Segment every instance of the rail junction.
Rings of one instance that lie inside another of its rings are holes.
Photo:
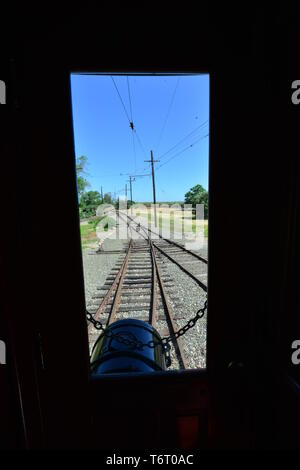
[[[176,284],[170,275],[165,269],[168,263],[172,263],[196,282],[203,291],[207,291],[206,279],[207,275],[207,259],[192,251],[188,250],[181,244],[161,236],[153,240],[154,232],[126,214],[117,211],[117,225],[126,224],[129,234],[129,238],[124,245],[123,250],[119,250],[120,255],[117,262],[108,275],[103,286],[98,288],[98,293],[92,297],[100,303],[93,311],[89,309],[94,321],[100,322],[103,326],[107,327],[117,320],[131,318],[142,320],[152,325],[162,336],[170,334],[171,355],[178,365],[179,370],[188,368],[187,361],[181,338],[182,334],[194,325],[197,320],[190,320],[191,316],[188,312],[183,316],[175,311],[182,304],[176,294]],[[177,320],[186,320],[188,324],[185,328],[179,329]],[[90,335],[93,331],[94,327],[92,321],[87,328]]]

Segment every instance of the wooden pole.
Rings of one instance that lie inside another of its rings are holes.
[[[159,160],[154,160],[153,157],[153,152],[151,149],[151,160],[144,161],[147,162],[151,162],[152,169],[152,173],[153,191],[153,197],[154,207],[154,211],[155,227],[157,227],[157,221],[156,202],[156,197],[155,178],[154,162],[159,162]]]

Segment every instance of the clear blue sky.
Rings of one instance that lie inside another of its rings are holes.
[[[71,82],[75,149],[76,158],[85,155],[88,159],[87,178],[91,185],[88,189],[99,191],[102,184],[104,193],[116,191],[120,196],[124,195],[125,184],[127,181],[129,198],[129,190],[128,175],[151,173],[149,164],[143,162],[150,159],[150,150],[154,151],[154,158],[162,160],[155,164],[156,190],[157,201],[183,201],[185,193],[194,185],[201,184],[208,190],[209,128],[209,75],[156,76],[129,75],[129,88],[125,75],[108,75],[89,75],[71,74]],[[133,183],[133,201],[153,201],[152,178],[148,176],[143,178],[137,178]],[[131,109],[135,132],[130,129]],[[126,111],[118,94],[117,89],[121,95]],[[131,100],[130,109],[129,91]]]

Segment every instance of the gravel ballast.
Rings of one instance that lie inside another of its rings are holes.
[[[190,278],[175,265],[167,260],[165,260],[159,265],[164,268],[164,272],[168,273],[174,281],[176,288],[171,291],[169,297],[171,306],[176,314],[185,318],[175,321],[179,328],[183,327],[190,319],[194,317],[199,309],[203,307],[206,298],[206,294],[193,279]],[[182,343],[189,369],[206,367],[206,313],[195,325],[192,329],[188,330],[181,338]],[[182,305],[175,307],[175,303],[172,299],[172,293],[178,297]],[[164,258],[162,255],[161,260]]]
[[[206,298],[206,294],[197,283],[186,274],[177,266],[162,255],[158,258],[162,273],[171,276],[173,287],[168,288],[166,283],[166,290],[169,298],[170,304],[174,311],[175,315],[180,317],[180,319],[176,319],[176,323],[179,328],[183,327],[197,312],[204,304]],[[92,298],[99,293],[99,287],[103,286],[107,277],[118,260],[124,259],[125,253],[95,254],[95,251],[86,248],[83,252],[83,261],[85,285],[85,293],[87,309],[93,311],[100,303],[100,299]],[[195,326],[184,334],[181,339],[185,355],[189,369],[202,368],[206,368],[206,319],[207,313],[203,318],[198,321]],[[124,241],[106,239],[101,247],[105,251],[111,250],[120,250],[124,249]],[[173,345],[171,351],[171,355],[172,363],[170,369],[178,369],[179,367]],[[158,331],[164,336],[166,331],[166,321],[159,320],[157,326]],[[93,333],[90,337],[90,348],[100,333],[93,329]],[[126,314],[122,317],[138,317],[133,311]],[[201,256],[206,254],[204,249]],[[176,300],[171,300],[176,296]]]

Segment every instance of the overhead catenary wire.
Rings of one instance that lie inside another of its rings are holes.
[[[179,84],[180,78],[179,76],[175,86],[175,87],[167,112],[163,125],[160,132],[156,148],[158,152],[159,147],[168,119],[170,113],[175,97],[178,86]]]
[[[130,109],[130,116],[131,120],[130,125],[132,132],[133,154],[134,152],[134,169],[136,172],[136,152],[134,136],[134,128],[133,119],[132,106],[130,89],[129,78],[127,75],[127,84],[129,101]]]
[[[207,120],[202,123],[202,124],[198,126],[192,131],[184,137],[167,151],[163,154],[159,156],[159,158],[160,160],[164,158],[164,157],[175,149],[182,143],[190,137],[193,136],[194,139],[195,135],[192,134],[197,134],[201,128],[206,126],[208,122],[208,120]]]
[[[134,177],[139,175],[137,173],[141,172],[142,171],[146,171],[150,169],[151,168],[151,164],[145,167],[140,167],[136,169],[134,173],[130,172],[131,173],[121,173],[118,175],[123,176],[130,176],[130,175]],[[150,175],[151,177],[151,174]]]
[[[180,155],[192,147],[200,141],[207,137],[210,134],[207,134],[198,139],[194,142],[183,149],[161,164],[156,168],[156,172],[157,171],[163,166],[170,162],[172,160]]]
[[[125,193],[125,189],[123,188],[121,189],[120,189],[116,191],[115,192],[116,195],[123,193]]]
[[[116,90],[121,102],[126,116],[130,124],[130,118],[127,111],[124,103],[122,99],[121,95],[115,82],[115,81],[111,75],[111,78],[115,87]]]
[[[191,144],[186,147],[161,164],[156,168],[156,171],[160,169],[160,168],[168,163],[172,160],[180,155],[192,147],[200,141],[202,140],[210,134],[207,134],[203,136],[195,141]]]
[[[131,118],[131,122],[133,122],[132,107],[131,98],[130,89],[129,82],[129,78],[127,75],[127,81],[128,93],[129,97],[130,109]]]
[[[134,169],[135,173],[137,171],[136,168],[136,153],[135,142],[134,137],[134,133],[132,130],[132,139],[133,145],[134,161]]]
[[[160,160],[169,155],[168,160],[164,161],[158,166],[156,167],[156,171],[197,144],[200,141],[210,134],[203,135],[198,138],[204,127],[208,125],[209,120],[208,119],[196,127],[160,156],[158,157]],[[149,169],[151,165],[145,166],[140,169],[136,169],[136,154],[135,137],[143,153],[147,156],[145,149],[134,125],[133,118],[132,102],[131,97],[130,82],[127,75],[127,84],[130,113],[130,117],[116,83],[111,75],[111,78],[120,100],[124,111],[132,132],[132,141],[134,157],[134,174],[131,173],[132,178],[139,175],[135,174],[142,170],[145,171]],[[159,135],[157,147],[160,145],[170,114],[173,105],[180,80],[180,77],[178,77],[164,121]],[[188,143],[188,141],[194,140],[190,144],[183,148],[182,148],[184,144]]]
[[[203,127],[207,126],[208,121],[208,120],[198,126],[189,133],[184,137],[181,139],[174,145],[172,147],[159,157],[161,161],[163,159],[168,155],[171,154],[175,151],[175,152],[179,150],[182,145],[184,145],[188,140],[197,138],[198,135],[203,131]]]
[[[144,146],[143,146],[141,141],[139,137],[135,128],[134,127],[134,132],[138,141],[139,144],[144,154],[147,156]]]
[[[195,141],[203,136],[203,130],[200,129],[187,139],[186,139],[182,142],[179,144],[164,156],[161,159],[159,156],[160,160],[160,161],[164,162],[166,159],[172,157],[176,152],[176,154],[193,143]]]
[[[198,139],[187,146],[184,149],[180,150],[177,148],[183,143],[191,136],[193,140],[194,139],[198,137],[197,134],[203,130],[202,128],[206,126],[208,124],[208,120],[205,120],[205,121],[194,129],[184,137],[176,144],[173,146],[166,152],[160,157],[159,156],[160,160],[170,153],[171,155],[173,151],[179,150],[179,151],[165,162],[164,162],[156,168],[157,170],[162,166],[190,148],[192,147],[198,142],[204,138],[208,135],[202,136]],[[151,164],[149,164],[149,165],[143,168],[139,168],[136,170],[137,172],[142,170],[144,171],[148,170],[151,166]]]
[[[130,120],[130,118],[117,86],[115,81],[111,75],[111,78],[112,80],[120,100],[124,110],[126,116],[129,123],[130,127],[135,135],[140,146],[144,154],[147,155],[143,145],[134,125],[132,118]],[[131,113],[131,118],[132,116],[132,105],[130,91],[129,81],[127,81],[129,97]]]

